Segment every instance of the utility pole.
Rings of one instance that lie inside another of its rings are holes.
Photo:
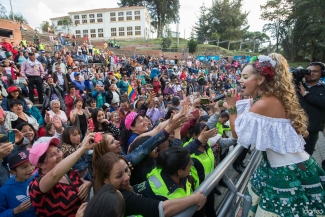
[[[9,0],[10,2],[11,11],[12,15],[12,19],[14,22],[14,14],[12,6],[12,4],[11,0]]]
[[[179,23],[177,23],[176,31],[177,41],[177,46],[179,46]]]

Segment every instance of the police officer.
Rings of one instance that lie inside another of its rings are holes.
[[[133,186],[134,191],[148,198],[155,199],[163,201],[170,199],[180,198],[191,195],[194,190],[190,181],[189,174],[192,165],[192,161],[188,150],[182,147],[176,147],[178,146],[169,148],[166,152],[160,152],[157,161],[157,167],[152,170],[148,175],[148,180],[140,184]]]
[[[305,145],[305,151],[311,155],[313,154],[315,147],[317,141],[319,136],[319,132],[323,131],[324,127],[325,119],[325,86],[320,80],[320,78],[325,77],[325,67],[323,63],[319,62],[313,62],[308,65],[307,69],[311,70],[311,75],[305,75],[305,83],[300,83],[299,88],[299,100],[302,107],[305,111],[309,118],[309,123],[308,128],[309,136],[305,140],[306,144]]]

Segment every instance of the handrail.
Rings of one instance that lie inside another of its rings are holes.
[[[242,151],[244,147],[240,145],[236,145],[232,151],[225,157],[213,171],[198,188],[195,192],[200,191],[202,191],[205,196],[208,196],[210,193],[218,183],[221,178],[223,177],[227,170],[232,164]],[[174,217],[187,217],[191,216],[195,213],[198,208],[197,204],[192,206],[175,215]]]
[[[228,181],[227,182],[224,180],[227,185],[231,191],[230,192],[227,196],[227,199],[222,202],[224,203],[218,207],[220,207],[217,212],[217,216],[219,217],[230,216],[236,216],[235,214],[239,210],[238,205],[239,207],[239,202],[244,195],[243,195],[247,185],[253,172],[255,171],[257,166],[258,166],[261,159],[261,152],[255,149],[252,155],[249,160],[249,162],[246,167],[239,179],[237,181],[235,186],[231,181],[226,179]],[[245,216],[247,214],[243,212],[242,214]],[[250,204],[249,207],[242,207],[248,209],[249,209]]]

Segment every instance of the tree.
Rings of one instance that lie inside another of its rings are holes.
[[[70,17],[65,17],[63,18],[58,21],[58,26],[59,24],[63,26],[63,28],[68,29],[68,34],[69,32],[70,34],[69,29],[70,31],[71,27],[77,26],[72,20]]]
[[[18,13],[14,13],[14,20],[20,23],[24,24],[28,24],[28,22],[26,18],[24,17],[23,16],[19,11]],[[12,12],[9,13],[9,18],[12,17]]]
[[[207,40],[210,40],[213,35],[217,33],[221,41],[228,40],[239,40],[245,32],[247,28],[242,28],[247,24],[247,20],[248,12],[242,12],[241,9],[244,0],[214,0],[211,8],[207,9],[203,6],[201,8],[201,12],[200,16],[199,21],[194,28],[195,32],[200,43]]]
[[[43,32],[48,32],[49,26],[50,28],[50,23],[47,21],[43,21],[41,25],[40,26]]]
[[[119,0],[121,1],[117,4],[122,7],[131,6],[143,6],[147,7],[152,18],[152,22],[151,23],[153,27],[157,30],[157,38],[161,38],[163,34],[163,30],[165,26],[171,23],[177,23],[179,20],[179,11],[180,5],[179,0]]]
[[[190,53],[194,54],[192,53],[196,52],[198,44],[198,43],[195,39],[194,37],[191,37],[187,44],[188,50],[189,48],[189,53]]]
[[[290,15],[290,9],[292,5],[286,0],[268,0],[265,5],[261,5],[260,7],[262,12],[261,17],[263,20],[270,21],[270,23],[264,25],[263,27],[263,31],[265,32],[269,32],[271,33],[271,37],[275,39],[276,41],[276,52],[279,52],[279,46],[281,42],[281,41],[285,36],[287,34],[288,26],[288,18]]]
[[[0,5],[0,18],[4,19],[8,19],[8,16],[6,14],[7,12],[5,7],[1,4]]]
[[[166,48],[165,49],[170,47],[172,43],[172,37],[171,32],[169,28],[166,28],[165,33],[164,32],[161,44],[162,48]]]

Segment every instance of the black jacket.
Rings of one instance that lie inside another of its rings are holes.
[[[302,107],[305,111],[309,118],[309,122],[308,131],[311,132],[316,132],[321,131],[324,129],[325,119],[325,85],[320,83],[316,85],[309,88],[305,83],[304,86],[309,93],[304,97],[302,97],[302,95],[298,93],[300,103]]]
[[[107,91],[106,102],[109,104],[111,104],[111,102],[113,98],[113,93],[109,90]],[[117,90],[116,92],[119,96],[119,97],[121,101],[121,96],[119,92]]]

